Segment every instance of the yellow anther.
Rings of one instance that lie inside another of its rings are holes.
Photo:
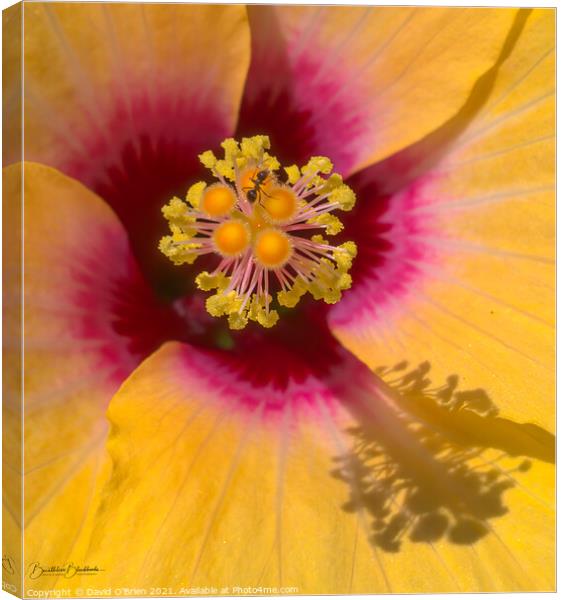
[[[201,181],[192,185],[189,189],[186,195],[186,200],[193,208],[198,209],[205,189],[206,187],[206,183]]]
[[[353,259],[357,254],[357,247],[355,243],[351,241],[349,241],[342,244],[336,248],[333,253],[333,257],[336,262],[338,266],[342,271],[346,271],[350,269],[352,264]]]
[[[341,232],[344,228],[343,224],[337,216],[328,213],[324,213],[316,217],[311,218],[308,222],[314,224],[325,226],[325,230],[327,235],[335,235]]]
[[[256,238],[254,249],[254,254],[257,261],[263,266],[268,269],[274,269],[283,266],[291,256],[292,248],[289,238],[283,231],[275,229],[267,229],[260,232]]]
[[[205,291],[209,291],[213,289],[221,290],[226,288],[228,283],[228,279],[221,271],[214,275],[207,273],[209,272],[205,271],[196,276],[195,281],[199,289]]]
[[[308,163],[302,169],[303,175],[313,175],[319,172],[324,174],[328,174],[332,171],[333,167],[333,163],[327,157],[319,156],[311,157]]]
[[[232,257],[241,255],[245,249],[250,245],[250,233],[246,224],[239,220],[230,220],[219,225],[215,230],[213,234],[213,241],[218,252],[225,256]]]
[[[195,222],[195,218],[191,215],[189,213],[187,204],[178,198],[175,197],[170,200],[168,204],[162,207],[162,212],[164,216],[169,223],[171,228],[178,230],[188,228]]]
[[[301,279],[297,279],[294,284],[292,288],[286,291],[280,291],[277,295],[278,302],[283,306],[291,308],[297,305],[301,298],[307,291],[307,287],[305,283]]]
[[[240,152],[238,143],[235,139],[231,138],[227,138],[221,143],[221,147],[225,150],[225,160],[230,161],[235,160],[239,156]]]
[[[245,314],[238,312],[233,312],[228,317],[228,322],[230,329],[235,330],[240,330],[245,328],[248,323],[248,318]]]
[[[332,173],[327,179],[325,179],[322,186],[319,190],[319,194],[326,194],[343,185],[343,180],[340,174],[336,173]]]
[[[249,138],[243,138],[240,145],[242,154],[249,158],[252,158],[258,161],[263,157],[264,151],[270,148],[270,141],[268,136],[260,135]]]
[[[236,203],[236,196],[234,191],[230,186],[226,186],[222,184],[215,184],[210,186],[204,191],[200,205],[200,209],[208,215],[215,217],[220,217],[228,215],[232,210]]]
[[[257,314],[257,320],[259,324],[266,328],[270,328],[274,326],[278,322],[279,318],[279,313],[275,310],[270,310],[269,312],[265,312],[265,309]]]
[[[355,204],[356,196],[352,189],[348,185],[343,184],[335,188],[331,193],[330,200],[333,202],[338,204],[340,209],[346,211],[350,211]]]
[[[162,208],[162,212],[167,220],[175,220],[183,218],[187,213],[187,205],[183,201],[176,197],[173,197],[169,202],[169,203]]]
[[[288,220],[295,215],[298,205],[297,196],[291,187],[287,186],[280,186],[278,187],[272,187],[267,190],[266,195],[262,195],[261,203],[265,210],[265,214],[272,223],[282,223]]]
[[[292,165],[284,169],[286,173],[288,178],[288,182],[293,185],[294,184],[298,181],[301,176],[301,174],[299,169],[296,165]]]
[[[328,244],[329,242],[327,239],[323,238],[323,236],[319,234],[318,234],[311,236],[311,241],[317,244]]]
[[[352,282],[352,278],[350,274],[348,273],[344,273],[338,278],[337,285],[338,289],[343,290],[349,289],[351,286]]]
[[[264,167],[271,171],[276,171],[281,167],[280,163],[276,157],[272,156],[267,153],[264,153],[263,164]]]
[[[190,242],[190,237],[184,234],[175,234],[171,236],[164,236],[159,243],[159,250],[172,261],[176,265],[186,264],[191,264],[197,259],[197,254],[192,251],[200,248],[200,244],[194,242]]]
[[[264,296],[265,294],[259,296],[255,294],[248,310],[248,318],[259,323],[261,325],[266,328],[272,327],[279,321],[279,313],[275,310],[267,310],[265,305],[271,303],[272,299],[271,295]]]
[[[198,157],[201,163],[207,168],[212,170],[217,162],[217,158],[212,151],[208,150],[199,155]]]
[[[210,315],[218,317],[225,315],[229,315],[238,312],[241,306],[242,302],[241,298],[238,297],[235,291],[231,291],[227,294],[219,293],[209,297],[206,301],[206,308]]]
[[[222,177],[231,181],[234,181],[234,175],[235,171],[232,161],[224,160],[218,160],[214,168],[215,173]]]

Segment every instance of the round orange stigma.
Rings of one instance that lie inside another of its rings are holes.
[[[266,214],[272,222],[280,223],[289,219],[294,216],[298,208],[296,194],[291,188],[283,186],[272,188],[267,191],[267,196],[262,195],[262,204]]]
[[[254,251],[255,258],[264,268],[273,269],[283,266],[288,260],[292,253],[292,246],[288,236],[282,231],[275,229],[267,229],[258,234],[255,242]]]
[[[216,217],[224,216],[230,213],[236,202],[236,195],[231,187],[220,184],[215,184],[210,186],[204,191],[201,203],[201,207],[202,211],[211,216]]]
[[[213,234],[213,239],[216,249],[224,256],[232,257],[240,255],[248,246],[250,242],[250,234],[247,226],[242,221],[236,220],[232,220],[221,224],[215,230]]]

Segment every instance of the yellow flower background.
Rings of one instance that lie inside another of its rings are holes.
[[[554,590],[554,10],[538,9],[30,3],[4,12],[4,305],[4,554],[18,556],[23,535],[24,561],[4,572],[5,580],[24,590],[131,588],[185,590],[195,587],[289,588],[301,594]],[[288,312],[271,331],[228,332],[220,321],[205,317],[190,269],[171,266],[156,248],[166,226],[160,207],[200,177],[197,155],[229,137],[270,135],[273,152],[289,164],[328,155],[357,195],[357,204],[346,220],[346,235],[359,245],[352,286],[336,306]],[[100,567],[96,575],[30,577],[29,567],[72,564]],[[19,476],[23,473],[25,494],[22,512]],[[24,89],[20,98],[20,57],[23,61]]]

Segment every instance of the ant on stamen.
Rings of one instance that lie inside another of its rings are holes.
[[[272,173],[268,170],[261,170],[256,173],[254,177],[249,180],[253,185],[253,187],[247,187],[243,188],[243,192],[247,190],[246,195],[249,201],[254,202],[258,199],[258,195],[261,201],[261,194],[263,193],[265,196],[270,197],[262,188],[262,187],[267,179]]]

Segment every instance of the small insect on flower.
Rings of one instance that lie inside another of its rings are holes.
[[[295,165],[285,168],[287,182],[283,183],[274,174],[281,168],[278,160],[266,152],[270,147],[268,136],[255,136],[237,141],[229,138],[223,142],[224,159],[219,159],[209,150],[199,156],[201,163],[211,171],[218,181],[210,185],[200,181],[191,186],[184,201],[174,197],[162,210],[172,232],[161,240],[159,249],[176,264],[192,263],[203,254],[216,254],[220,260],[214,271],[200,273],[196,278],[197,286],[204,291],[217,290],[206,302],[207,312],[216,317],[227,316],[231,329],[243,329],[251,319],[266,327],[274,326],[279,317],[272,294],[276,292],[276,304],[293,308],[307,291],[315,298],[333,304],[341,299],[342,291],[351,287],[351,278],[348,272],[356,253],[356,245],[352,242],[334,245],[321,235],[334,236],[343,230],[343,223],[330,212],[338,210],[350,211],[355,202],[355,195],[338,174],[332,174],[332,162],[326,157],[313,157],[300,169]]]
[[[267,193],[262,188],[268,178],[273,175],[267,170],[259,170],[255,175],[250,181],[253,185],[253,187],[247,187],[243,188],[243,191],[249,190],[246,193],[247,199],[254,203],[259,197],[261,200],[261,194],[264,194],[269,197]]]

